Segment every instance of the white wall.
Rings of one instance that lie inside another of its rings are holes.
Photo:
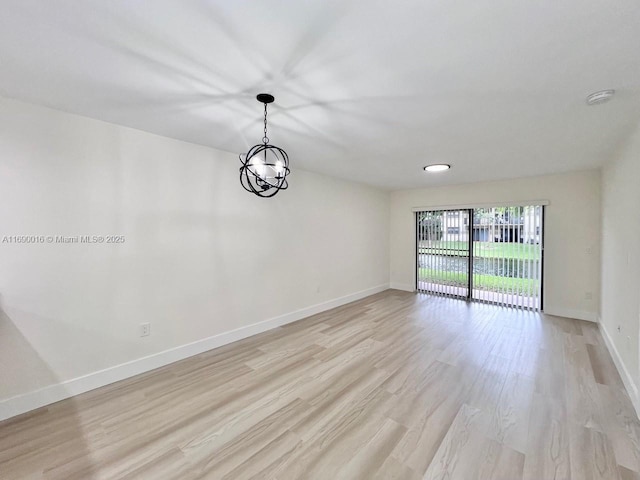
[[[270,199],[261,199],[244,191],[239,184],[237,155],[7,99],[0,99],[0,238],[15,235],[124,235],[125,244],[30,244],[0,243],[0,301],[5,314],[0,317],[0,401],[229,331],[294,312],[269,326],[386,288],[389,280],[389,193],[365,186],[298,170],[293,157],[289,189]],[[142,322],[152,323],[152,335],[140,339],[139,327]],[[298,310],[337,299],[313,310]],[[254,328],[241,331],[247,334],[261,330]]]
[[[544,290],[544,308],[547,313],[595,321],[599,311],[600,267],[600,172],[595,170],[563,174],[433,188],[396,191],[391,193],[391,287],[409,290],[414,289],[415,277],[415,252],[414,219],[412,208],[491,203],[507,205],[511,202],[535,200],[549,200],[545,215]],[[592,299],[586,299],[588,291]]]
[[[601,324],[611,344],[610,349],[622,372],[627,383],[627,387],[638,408],[637,389],[640,380],[639,359],[640,291],[640,127],[621,151],[619,157],[611,161],[603,168],[602,187],[603,202],[602,215],[602,271]]]

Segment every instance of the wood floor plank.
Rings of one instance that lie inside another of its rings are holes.
[[[634,412],[633,407],[626,391],[614,386],[598,385],[603,411],[604,426],[608,437],[612,443],[615,456],[618,464],[631,471],[640,472],[640,422]]]
[[[530,422],[523,477],[527,480],[554,479],[571,479],[571,476],[568,423],[565,405],[555,397],[546,395],[534,394]]]
[[[587,344],[586,347],[590,363],[596,382],[600,384],[615,386],[619,388],[624,388],[621,378],[611,358],[606,350],[604,345],[597,345]]]
[[[388,456],[381,467],[372,478],[372,480],[418,480],[423,477],[417,473],[392,456]]]
[[[341,469],[337,472],[337,477],[342,478],[369,478],[373,477],[400,440],[406,432],[407,428],[387,418],[373,437],[361,447],[349,462]]]
[[[492,470],[491,477],[492,480],[515,480],[522,479],[524,470],[525,454],[504,446],[503,446],[493,471]]]
[[[587,351],[587,346],[573,335],[565,334],[564,354],[565,358],[565,387],[567,404],[566,409],[569,420],[584,427],[603,431],[602,411],[598,389]]]
[[[424,480],[436,480],[452,478],[469,478],[468,474],[476,469],[475,460],[480,456],[479,449],[480,445],[473,445],[474,448],[467,448],[473,437],[473,432],[475,431],[481,410],[464,404],[459,410],[423,477]],[[465,452],[471,453],[475,452],[475,455],[464,455]]]
[[[519,310],[391,290],[352,303],[0,423],[0,480],[57,480],[138,479],[161,480],[232,479],[417,479],[424,478],[516,480],[521,479],[599,479],[628,480],[640,478],[640,422],[596,326],[589,323]]]
[[[486,423],[486,431],[488,436],[518,452],[525,454],[527,450],[527,444],[532,400],[535,388],[534,381],[530,378],[511,371],[506,379],[499,397],[494,405],[485,410],[488,415]]]
[[[640,473],[638,473],[632,470],[630,470],[622,466],[618,466],[618,471],[620,478],[620,480],[640,480]]]
[[[619,472],[612,446],[607,435],[596,430],[587,428],[573,423],[569,428],[570,434],[570,452],[571,470],[573,477],[587,480],[606,479],[619,480]]]

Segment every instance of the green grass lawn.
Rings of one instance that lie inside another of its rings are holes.
[[[517,243],[485,242],[473,242],[473,246],[474,256],[484,258],[503,258],[527,260],[537,260],[540,258],[538,245],[533,245]],[[443,254],[453,256],[466,256],[466,251],[468,247],[466,242],[452,241],[420,241],[419,248],[419,253],[438,254]]]
[[[509,293],[516,293],[524,295],[534,295],[538,289],[538,280],[498,276],[475,274],[473,277],[473,288],[478,289],[494,291],[505,291]],[[455,286],[466,287],[468,275],[464,273],[450,273],[424,268],[419,268],[419,278],[424,281]]]

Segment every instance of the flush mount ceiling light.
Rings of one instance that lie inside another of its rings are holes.
[[[591,106],[601,104],[610,101],[615,93],[615,90],[611,89],[607,89],[609,90],[604,90],[593,93],[586,97],[586,101],[587,105]]]
[[[242,164],[240,168],[240,181],[245,190],[265,198],[271,197],[288,187],[286,176],[290,173],[288,155],[283,149],[270,144],[267,135],[267,105],[275,100],[271,94],[262,93],[257,95],[257,100],[264,104],[264,135],[262,139],[262,144],[255,145],[245,154],[240,154],[239,158]]]
[[[450,165],[446,164],[433,164],[424,167],[424,170],[432,173],[445,171],[449,169],[450,169]]]

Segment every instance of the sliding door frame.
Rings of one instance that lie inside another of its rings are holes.
[[[471,206],[467,205],[461,206],[453,206],[413,208],[414,216],[414,235],[415,247],[414,251],[415,255],[414,260],[414,276],[415,286],[414,291],[418,292],[422,291],[419,287],[420,232],[419,217],[419,212],[436,211],[466,211],[468,215],[468,272],[467,295],[451,295],[452,297],[463,299],[470,301],[476,300],[473,295],[473,270],[474,262],[473,258],[474,252],[473,228],[474,214],[476,209],[487,208],[504,207],[506,205],[501,203],[499,204],[488,204]],[[550,203],[545,200],[537,200],[539,201],[507,203],[507,206],[540,206],[541,210],[540,219],[540,265],[539,270],[540,274],[539,307],[533,310],[543,311],[544,307],[544,290],[545,278],[544,274],[545,254],[545,239],[546,233],[545,222],[546,206]],[[517,306],[513,306],[513,308],[522,308]]]
[[[473,233],[474,211],[473,207],[468,209],[466,209],[468,213],[468,279],[468,291],[467,300],[473,300],[473,268],[474,264],[473,257]]]
[[[540,307],[539,309],[542,313],[544,306],[544,276],[545,242],[545,232],[546,234],[545,221],[546,205],[541,205],[541,229],[540,240],[541,244],[540,261]]]

